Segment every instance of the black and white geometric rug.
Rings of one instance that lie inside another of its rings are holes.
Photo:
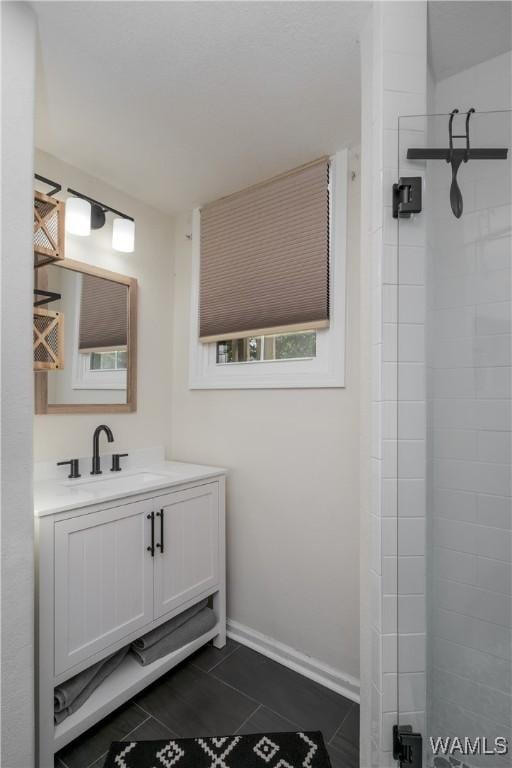
[[[104,764],[104,768],[331,768],[329,758],[321,732],[287,732],[279,733],[259,734],[132,742],[113,742]]]

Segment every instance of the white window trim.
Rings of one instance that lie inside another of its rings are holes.
[[[74,355],[73,376],[72,389],[77,390],[126,390],[126,384],[127,378],[125,370],[112,370],[90,369],[90,354],[83,354],[76,350]]]
[[[332,156],[330,180],[331,192],[331,218],[330,323],[329,328],[317,330],[316,343],[316,357],[302,360],[288,360],[257,362],[245,362],[216,365],[216,343],[206,344],[199,342],[199,284],[200,262],[200,209],[193,210],[192,229],[192,266],[189,366],[189,389],[248,389],[345,387],[346,273],[347,215],[348,193],[348,150],[344,149]]]
[[[74,319],[73,338],[73,348],[72,381],[71,385],[73,390],[126,390],[127,386],[127,374],[126,370],[99,370],[90,368],[90,354],[81,353],[79,349],[79,335],[81,292],[81,279],[76,281],[75,294],[75,307],[77,308]]]

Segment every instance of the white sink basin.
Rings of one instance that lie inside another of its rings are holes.
[[[161,481],[166,477],[166,475],[143,471],[139,472],[129,472],[123,473],[122,471],[118,473],[109,473],[71,480],[65,481],[61,484],[69,487],[88,486],[92,490],[91,486],[95,486],[101,484],[101,490],[105,492],[109,492],[110,486],[114,489],[128,487],[135,488]]]
[[[52,475],[37,480],[35,484],[34,512],[39,517],[98,504],[115,499],[151,493],[156,490],[169,488],[194,481],[226,474],[224,469],[178,462],[159,460],[154,463],[124,469],[119,472],[111,472],[108,463],[108,457],[104,456],[105,467],[102,475],[89,475],[90,463],[84,461],[82,468],[83,476],[77,479],[66,479]]]

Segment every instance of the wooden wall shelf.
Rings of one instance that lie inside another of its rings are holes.
[[[45,371],[61,369],[64,367],[64,318],[62,313],[34,307],[33,314],[33,362],[34,371]]]
[[[37,268],[56,261],[62,260],[65,255],[65,233],[64,226],[65,206],[63,202],[35,190],[34,195],[34,267]]]

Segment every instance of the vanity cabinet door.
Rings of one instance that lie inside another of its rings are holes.
[[[219,494],[218,483],[211,483],[166,495],[155,500],[155,537],[157,544],[155,555],[155,618],[162,616],[218,584],[219,578]],[[160,528],[163,514],[163,554],[159,545],[161,541]]]
[[[150,543],[150,525],[147,516],[153,509],[152,501],[141,501],[56,522],[54,527],[55,549],[55,673],[59,674],[152,621],[153,617],[153,559],[147,548]]]

